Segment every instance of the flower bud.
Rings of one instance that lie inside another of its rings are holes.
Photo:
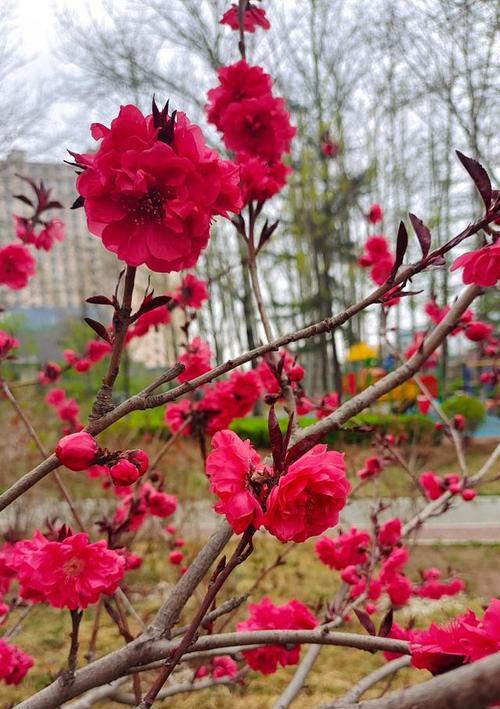
[[[124,452],[130,462],[131,461],[138,469],[139,474],[141,476],[147,472],[149,465],[149,458],[145,451],[138,449],[134,449]]]
[[[181,564],[184,558],[184,554],[180,551],[172,551],[169,555],[169,561],[171,564],[176,566]]]
[[[136,482],[139,477],[139,471],[136,465],[126,459],[120,459],[116,464],[111,467],[110,471],[111,477],[115,486],[129,486]]]
[[[87,432],[81,431],[63,437],[59,442],[56,448],[56,455],[61,463],[73,471],[81,471],[87,469],[93,462],[96,456],[98,449],[97,441]]]
[[[470,488],[464,488],[462,492],[462,497],[464,501],[469,501],[474,500],[477,494],[475,489]]]

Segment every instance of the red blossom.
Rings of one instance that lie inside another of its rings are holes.
[[[10,356],[12,349],[19,348],[20,344],[19,340],[8,333],[0,329],[0,360],[4,359]]]
[[[241,152],[237,154],[237,161],[240,166],[241,183],[243,204],[246,205],[252,201],[264,202],[280,192],[286,184],[288,176],[292,173],[292,169],[280,160],[276,160],[270,162],[258,156],[249,156],[245,153]]]
[[[344,455],[336,451],[328,451],[326,445],[317,445],[291,465],[272,490],[268,498],[264,526],[282,542],[290,541],[301,542],[311,537],[322,533],[327,529],[337,524],[340,510],[345,506],[351,488],[345,473]]]
[[[209,345],[199,337],[195,337],[188,345],[184,354],[179,357],[179,362],[185,366],[184,370],[178,377],[179,382],[184,382],[195,378],[207,372],[211,369],[211,358],[212,354]]]
[[[178,289],[174,292],[173,296],[181,308],[187,308],[200,309],[204,301],[208,299],[207,281],[198,279],[194,274],[189,273],[184,276]]]
[[[125,570],[125,562],[122,556],[108,548],[104,540],[90,544],[88,535],[81,533],[68,536],[62,541],[50,541],[37,530],[32,540],[24,540],[16,543],[10,564],[15,571],[22,587],[39,601],[46,601],[55,608],[84,609],[98,601],[102,594],[110,595],[117,589]]]
[[[367,215],[367,219],[370,223],[374,224],[378,223],[382,221],[384,217],[383,208],[377,203],[373,203],[369,208]]]
[[[0,637],[0,680],[2,680],[8,685],[17,685],[21,683],[28,671],[34,664],[34,659],[30,656],[22,651],[19,647],[8,642]]]
[[[398,517],[385,521],[380,529],[378,536],[378,542],[381,547],[393,547],[398,543],[401,537],[402,525],[401,521]]]
[[[220,501],[215,508],[218,513],[225,515],[236,533],[243,533],[251,523],[258,529],[262,521],[263,513],[261,505],[250,487],[250,480],[260,463],[260,457],[248,441],[243,441],[233,432],[229,430],[224,430],[215,434],[212,440],[213,449],[207,458],[206,469],[210,480],[212,491],[219,497]]]
[[[500,240],[493,244],[459,256],[452,264],[451,271],[463,268],[462,278],[464,284],[475,284],[481,287],[488,287],[496,285],[500,277]]]
[[[1,248],[0,249],[0,285],[4,285],[14,290],[19,290],[26,287],[30,278],[36,274],[36,264],[35,260],[28,249],[22,244],[13,243]]]
[[[264,597],[259,603],[249,605],[250,617],[245,621],[238,623],[237,628],[238,632],[242,632],[272,629],[288,630],[295,629],[314,629],[318,624],[318,620],[300,601],[294,600],[277,607],[268,597]],[[242,651],[243,656],[251,668],[266,675],[275,673],[279,665],[286,666],[297,664],[300,656],[300,645],[296,645],[291,648],[271,645],[253,650]]]
[[[321,401],[319,406],[316,411],[316,415],[318,419],[322,419],[326,417],[337,409],[339,405],[339,394],[336,392],[331,392],[323,397]]]
[[[488,324],[481,321],[471,321],[465,328],[465,336],[470,340],[475,342],[485,340],[490,336],[493,330],[493,326]]]
[[[341,570],[351,565],[354,566],[365,563],[368,559],[368,552],[371,540],[368,532],[359,530],[353,527],[346,533],[334,538],[326,537],[322,537],[316,542],[315,549],[318,556],[323,563],[332,569]]]
[[[104,246],[130,265],[137,266],[145,263],[152,271],[167,272],[193,267],[209,240],[210,223],[215,215],[228,216],[229,211],[239,212],[241,205],[238,168],[207,147],[200,129],[191,123],[183,113],[168,117],[162,112],[162,118],[170,128],[157,126],[152,115],[144,116],[136,106],[123,106],[109,129],[99,124],[92,125],[92,136],[101,142],[96,154],[76,155],[76,162],[85,169],[77,180],[77,189],[83,198],[89,230],[102,239]],[[170,131],[172,135],[166,138],[163,133]]]
[[[243,28],[245,32],[254,33],[258,26],[264,30],[269,30],[271,26],[264,9],[258,7],[252,3],[248,2],[244,11],[243,18]],[[218,24],[227,25],[234,31],[239,31],[240,27],[238,8],[237,4],[232,4],[230,8],[225,13]]]
[[[180,565],[184,559],[184,554],[180,551],[172,551],[169,555],[169,562],[173,565]]]

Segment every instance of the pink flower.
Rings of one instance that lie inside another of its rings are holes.
[[[345,506],[351,487],[347,479],[345,471],[344,455],[335,451],[328,451],[326,445],[317,445],[291,465],[272,490],[267,500],[267,509],[263,525],[282,542],[289,541],[301,542],[312,536],[318,535],[337,524],[340,510]]]
[[[51,250],[55,241],[63,241],[65,233],[65,226],[63,221],[57,218],[56,218],[45,224],[45,225],[33,242],[36,249],[44,249],[46,252]]]
[[[25,653],[15,645],[9,643],[0,637],[0,680],[2,680],[8,685],[17,685],[21,683],[28,671],[34,664],[34,659]]]
[[[141,337],[145,335],[153,328],[158,332],[158,326],[170,323],[171,317],[170,312],[166,306],[161,306],[141,315],[132,327],[127,331],[127,341],[129,341],[136,337]]]
[[[400,518],[394,518],[386,521],[381,527],[378,536],[378,542],[380,546],[387,547],[393,547],[398,543],[401,537],[402,524]]]
[[[20,342],[15,338],[6,332],[0,329],[0,360],[4,359],[11,356],[11,350],[20,346]]]
[[[367,214],[367,219],[370,223],[375,224],[382,221],[384,217],[383,210],[379,203],[373,203],[370,207]]]
[[[248,2],[244,11],[243,20],[243,28],[245,32],[254,33],[258,26],[267,31],[271,26],[264,9],[258,7],[252,3]],[[225,12],[219,24],[224,25],[228,25],[232,30],[239,31],[240,27],[238,11],[238,6],[233,3],[230,9]]]
[[[174,404],[170,404],[165,411],[165,421],[172,433],[176,433],[185,423],[188,418],[192,415],[192,411],[191,402],[187,399],[186,399]],[[183,430],[184,435],[191,435],[191,425],[186,425]]]
[[[184,113],[168,116],[166,111],[155,110],[155,115],[145,116],[133,105],[121,107],[118,117],[113,120],[109,129],[99,124],[92,124],[92,136],[101,142],[96,154],[76,155],[75,159],[84,170],[77,180],[77,188],[83,199],[89,230],[102,239],[104,246],[130,265],[146,264],[152,271],[167,272],[193,267],[209,240],[210,223],[215,215],[227,216],[229,211],[239,212],[241,205],[238,168],[232,163],[221,159],[217,153],[207,147],[200,129],[191,124]]]
[[[341,570],[349,566],[355,566],[365,563],[368,559],[368,552],[371,540],[370,536],[367,532],[358,530],[353,527],[348,533],[342,534],[335,538],[326,537],[322,537],[316,542],[315,549],[318,556],[323,563],[333,569]]]
[[[187,308],[200,309],[204,301],[208,299],[207,281],[200,280],[193,274],[186,274],[182,280],[181,284],[174,294],[174,297],[180,307]]]
[[[398,573],[391,577],[387,583],[385,589],[389,596],[392,604],[395,606],[401,607],[407,604],[411,597],[412,593],[412,584],[406,576]]]
[[[176,566],[181,564],[184,558],[184,554],[180,551],[172,551],[169,555],[169,561],[172,565],[176,565]]]
[[[46,396],[46,400],[49,405],[56,407],[62,405],[66,398],[66,393],[64,389],[55,387]]]
[[[36,274],[36,262],[30,252],[23,244],[13,243],[1,248],[0,249],[0,285],[4,285],[14,290],[20,290],[27,286],[29,279]]]
[[[493,330],[493,326],[485,323],[481,321],[475,321],[468,324],[465,329],[465,335],[469,340],[474,341],[479,341],[486,340],[491,334]]]
[[[324,157],[330,158],[334,158],[338,155],[340,148],[339,144],[329,138],[328,138],[321,143],[321,152]]]
[[[318,419],[322,419],[326,417],[338,408],[339,404],[339,396],[337,392],[331,392],[323,397],[318,408],[317,407],[316,415]]]
[[[469,284],[473,283],[481,287],[488,287],[496,285],[500,277],[500,241],[496,241],[495,244],[483,247],[477,250],[464,254],[456,259],[451,267],[451,271],[463,268],[462,280],[464,284]]]
[[[461,491],[461,494],[464,501],[472,501],[477,495],[477,491],[471,488],[466,488]]]
[[[87,343],[85,350],[86,358],[92,363],[96,363],[100,361],[111,352],[112,346],[108,343],[103,340],[99,339],[100,340],[92,340]]]
[[[45,600],[55,608],[84,609],[90,604],[96,603],[103,594],[110,595],[117,589],[125,571],[125,562],[122,556],[108,548],[104,540],[89,544],[89,535],[81,533],[66,537],[63,541],[49,541],[37,530],[32,540],[26,540],[16,543],[10,566],[16,571],[20,584],[38,595],[38,600]]]
[[[148,496],[148,510],[151,515],[161,518],[164,518],[174,514],[177,508],[177,499],[174,495],[170,495],[166,493],[157,491],[151,491]]]
[[[79,358],[76,362],[74,367],[77,372],[82,373],[89,371],[91,367],[91,361],[86,358]]]
[[[237,665],[235,661],[229,656],[220,656],[213,659],[213,667],[212,676],[215,678],[219,678],[227,676],[230,677],[235,677],[237,673]]]
[[[246,99],[229,105],[221,117],[221,128],[225,145],[228,149],[237,152],[243,152],[253,156],[257,156],[270,162],[279,161],[284,153],[289,153],[291,148],[291,142],[296,133],[296,129],[290,124],[290,117],[283,98],[275,98],[271,93],[257,98]]]
[[[61,368],[59,364],[55,362],[48,362],[44,367],[39,373],[38,377],[40,384],[46,385],[55,382],[60,377],[61,373]]]
[[[97,443],[93,437],[88,433],[83,431],[71,434],[62,438],[57,445],[55,452],[60,462],[68,468],[75,471],[79,471],[87,469],[92,463],[97,455],[98,449]]]
[[[14,214],[13,217],[15,229],[15,234],[23,243],[28,244],[35,244],[36,240],[36,236],[34,232],[34,228],[32,220],[25,217],[23,217]]]
[[[286,604],[279,606],[274,605],[268,597],[264,597],[259,603],[249,605],[250,616],[246,621],[238,623],[237,628],[238,632],[242,632],[273,629],[289,630],[294,629],[313,629],[318,625],[318,621],[308,608],[295,599]],[[251,668],[266,675],[275,673],[279,665],[286,666],[297,664],[300,657],[300,646],[296,645],[290,649],[282,646],[273,645],[251,650],[243,651],[243,655],[246,661]]]
[[[218,74],[220,85],[208,92],[207,97],[209,102],[206,107],[208,123],[213,123],[220,132],[222,128],[222,119],[228,107],[233,104],[249,99],[255,99],[272,93],[272,78],[258,66],[250,66],[245,60],[241,60],[236,63],[219,69]]]
[[[260,502],[254,494],[251,485],[252,475],[260,464],[260,458],[251,445],[249,441],[243,441],[233,432],[229,430],[224,430],[215,434],[212,440],[213,449],[206,459],[206,470],[210,480],[212,491],[219,497],[220,501],[215,508],[216,512],[226,515],[229,523],[237,534],[244,532],[251,523],[258,529],[262,521],[263,512]]]
[[[209,345],[199,337],[195,337],[188,345],[185,353],[179,357],[179,362],[185,366],[185,370],[177,377],[180,382],[184,382],[195,378],[207,372],[211,369],[211,358],[212,354]]]
[[[381,259],[373,266],[371,270],[370,275],[375,284],[382,285],[386,282],[390,275],[392,271],[394,263],[394,257],[390,255],[386,257]]]
[[[293,170],[280,160],[270,162],[258,156],[250,156],[245,153],[237,153],[237,161],[240,166],[240,170],[243,204],[246,205],[253,201],[264,202],[280,192],[286,184],[288,176]]]
[[[371,456],[365,460],[364,467],[357,472],[358,477],[362,480],[365,480],[373,478],[377,476],[382,472],[383,466],[382,462],[379,458],[375,456]]]

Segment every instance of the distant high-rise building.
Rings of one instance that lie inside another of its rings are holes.
[[[57,357],[61,350],[60,340],[64,336],[69,319],[89,316],[102,320],[105,313],[110,316],[109,309],[97,308],[86,303],[86,297],[97,294],[113,294],[122,263],[103,247],[101,240],[88,232],[84,209],[69,209],[77,197],[75,186],[75,174],[71,167],[63,163],[27,162],[22,151],[14,151],[4,160],[0,161],[0,247],[16,240],[12,214],[27,215],[27,208],[12,195],[23,193],[28,194],[31,189],[17,175],[28,177],[36,183],[42,179],[47,187],[52,189],[52,197],[60,202],[66,209],[47,213],[48,217],[58,216],[65,222],[66,234],[64,241],[55,243],[51,252],[32,250],[37,260],[37,274],[30,281],[27,287],[18,291],[1,288],[0,305],[8,313],[23,314],[28,327],[36,333],[40,360]],[[131,357],[149,367],[162,367],[173,361],[175,337],[163,328],[158,332],[152,332],[131,345]],[[150,274],[157,295],[172,287],[176,280],[160,274]],[[148,271],[142,267],[137,274],[137,294],[134,301],[139,301],[148,281]],[[89,329],[89,339],[93,336]]]

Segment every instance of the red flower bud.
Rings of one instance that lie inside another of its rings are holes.
[[[145,451],[139,449],[127,450],[126,454],[128,458],[138,469],[140,476],[147,472],[149,465],[149,458]]]
[[[465,488],[462,492],[462,497],[464,501],[469,501],[473,500],[476,496],[477,494],[475,490],[471,488]]]
[[[61,463],[71,470],[78,471],[86,470],[91,465],[95,458],[98,450],[98,445],[94,438],[88,433],[83,431],[65,436],[59,442],[56,448],[56,455]]]
[[[172,551],[169,555],[169,562],[173,565],[180,565],[184,558],[184,554],[180,551]]]
[[[110,471],[111,477],[115,486],[129,486],[136,482],[139,477],[139,471],[136,465],[126,459],[120,459],[116,464],[111,467]]]

